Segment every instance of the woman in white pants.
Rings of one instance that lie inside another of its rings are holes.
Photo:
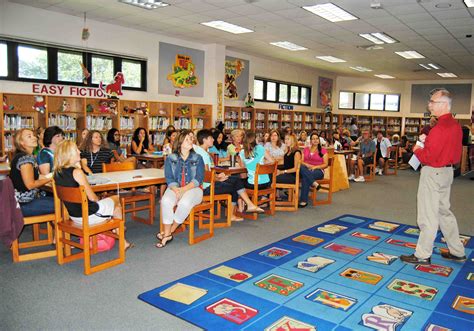
[[[193,207],[201,203],[203,197],[202,184],[204,177],[204,163],[201,156],[194,152],[193,147],[193,133],[189,130],[182,130],[173,145],[173,153],[168,156],[165,161],[165,176],[168,188],[166,190],[161,200],[161,206],[162,220],[164,227],[164,232],[158,233],[157,237],[159,241],[156,245],[159,249],[164,247],[173,240],[173,233],[185,220]]]

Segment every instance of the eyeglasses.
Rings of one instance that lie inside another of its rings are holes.
[[[446,101],[439,101],[429,100],[428,104],[429,103],[446,103]]]
[[[120,134],[119,133],[115,133],[114,136],[120,136]]]

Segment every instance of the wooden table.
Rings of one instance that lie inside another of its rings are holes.
[[[227,175],[231,175],[238,174],[247,173],[247,169],[244,167],[230,167],[228,168],[216,167],[214,168],[217,173],[224,173]]]
[[[8,175],[10,172],[10,164],[6,162],[2,162],[1,164],[0,162],[0,175]]]
[[[119,189],[123,189],[157,185],[167,183],[164,174],[164,170],[160,169],[151,168],[149,169],[141,169],[94,174],[94,177],[102,178],[110,180],[104,184],[90,185],[94,192],[113,191]]]
[[[151,154],[131,155],[131,156],[135,157],[137,161],[145,161],[150,162],[152,163],[154,168],[160,168],[164,163],[164,159],[166,158],[162,155],[153,154],[149,153]]]

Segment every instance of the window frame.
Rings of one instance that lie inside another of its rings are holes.
[[[401,93],[378,92],[370,92],[354,91],[340,90],[338,96],[339,97],[338,102],[338,109],[350,110],[371,111],[378,111],[389,112],[393,113],[400,112],[401,97]],[[364,109],[356,108],[355,105],[355,96],[357,93],[362,94],[368,94],[369,96],[368,105],[368,109]],[[385,96],[384,97],[383,106],[383,110],[377,109],[371,109],[371,100],[372,94],[381,95]],[[340,105],[340,97],[341,93],[348,93],[353,95],[352,101],[353,100],[351,108],[341,108]],[[386,105],[387,95],[397,95],[398,97],[398,106],[397,110],[388,110],[386,109]]]
[[[0,38],[0,42],[7,44],[7,62],[8,76],[0,76],[0,81],[9,81],[32,82],[51,84],[56,84],[72,86],[97,87],[100,84],[92,84],[90,76],[85,85],[84,82],[71,82],[59,80],[58,73],[58,52],[82,54],[83,62],[90,73],[92,72],[92,56],[104,57],[113,59],[114,70],[114,74],[121,71],[122,67],[122,61],[140,62],[141,68],[141,87],[132,87],[122,86],[122,90],[139,91],[147,92],[147,60],[103,52],[91,52],[78,48],[59,47],[41,43],[33,43],[30,41],[16,40],[11,40],[7,38]],[[19,66],[18,47],[23,46],[35,48],[46,49],[47,51],[48,73],[48,79],[26,78],[19,77]],[[107,85],[110,82],[102,82]]]
[[[7,74],[6,76],[0,76],[1,78],[5,78],[9,76],[10,75],[9,60],[10,56],[9,54],[9,50],[8,43],[4,41],[0,41],[0,44],[5,45],[6,55],[7,60],[6,64],[6,68]]]
[[[259,99],[254,96],[254,100],[259,102],[263,102],[285,104],[298,105],[300,106],[311,107],[312,95],[312,86],[282,81],[254,76],[254,87],[255,85],[255,81],[258,80],[263,82],[263,99]],[[276,101],[268,100],[267,95],[267,86],[268,82],[276,84]],[[280,85],[287,85],[287,101],[285,102],[280,101]],[[298,102],[290,102],[291,98],[291,86],[298,88]],[[307,88],[308,94],[308,103],[301,103],[301,88]]]

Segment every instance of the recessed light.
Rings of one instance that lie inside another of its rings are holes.
[[[393,79],[396,77],[390,76],[392,75],[382,74],[378,74],[374,75],[374,76],[384,79]]]
[[[150,0],[144,0],[146,1],[140,0],[117,0],[121,3],[132,5],[141,8],[149,10],[165,7],[169,6],[169,4],[162,1]]]
[[[336,63],[347,62],[344,60],[336,57],[330,56],[316,56],[316,58],[329,62],[334,63]]]
[[[369,72],[373,70],[365,67],[359,66],[353,66],[355,67],[350,67],[351,69],[361,72]]]
[[[311,6],[307,6],[301,7],[304,9],[312,13],[332,22],[336,22],[354,20],[359,19],[341,8],[331,3],[326,3],[324,4],[320,4]]]
[[[441,68],[439,65],[432,63],[428,63],[428,67],[429,66],[434,69],[437,70]]]
[[[391,37],[383,33],[379,32],[374,32],[376,33],[363,33],[358,35],[374,43],[375,44],[382,44],[387,43],[389,44],[398,42],[398,41]]]
[[[453,73],[436,73],[440,76],[444,78],[454,78],[459,77]]]
[[[398,52],[394,52],[398,55],[403,57],[407,59],[414,59],[425,58],[424,56],[419,53],[415,51],[402,51]]]
[[[465,5],[470,8],[474,7],[474,0],[464,0]]]
[[[287,41],[281,41],[277,42],[272,42],[269,44],[279,47],[292,51],[296,51],[307,50],[307,48],[295,44]]]
[[[228,32],[235,34],[249,33],[255,31],[236,25],[223,21],[212,21],[208,22],[204,22],[200,24],[213,28]]]

